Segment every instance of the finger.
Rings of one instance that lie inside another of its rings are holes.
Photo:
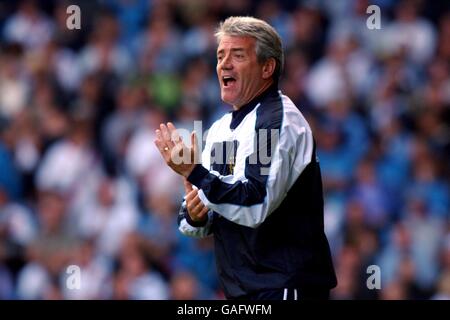
[[[168,147],[164,140],[161,130],[157,129],[155,131],[157,139],[158,140],[162,143],[163,147]]]
[[[157,139],[161,141],[163,140],[161,132],[161,130],[157,129],[155,131]]]
[[[167,125],[168,130],[170,134],[171,139],[174,143],[179,144],[177,143],[182,143],[182,140],[176,128],[173,124],[174,123],[168,122]]]
[[[191,191],[193,190],[192,185],[185,177],[183,180],[185,189],[185,193],[187,194]]]
[[[189,202],[187,202],[187,207],[190,213],[193,213],[198,204],[202,202],[199,200],[195,200],[195,199]]]
[[[203,219],[206,213],[209,209],[201,202],[200,203],[189,211],[189,214],[197,220]]]
[[[209,209],[208,207],[204,206],[204,207],[201,211],[198,216],[200,218],[202,218],[208,213]]]
[[[156,139],[155,138],[154,143],[160,152],[162,153],[163,147],[162,149],[162,145],[160,141],[161,140]]]
[[[189,207],[192,211],[200,202],[201,204],[201,201],[199,197],[197,195],[196,197],[187,203],[188,205],[188,209]]]
[[[204,220],[206,215],[209,210],[207,207],[203,206],[199,211],[195,211],[194,213],[191,213],[191,217],[195,217],[193,218],[198,221],[199,220]]]
[[[197,194],[197,190],[193,189],[193,190],[189,192],[186,196],[186,201],[189,202],[193,200]]]
[[[171,150],[174,146],[175,145],[171,139],[169,131],[165,124],[160,124],[160,128],[162,137],[162,139],[167,145]]]
[[[167,159],[168,154],[167,151],[164,149],[167,148],[163,142],[157,139],[153,141],[154,142],[158,149],[161,154],[166,161]]]
[[[204,203],[200,201],[197,205],[193,207],[192,212],[195,216],[199,217],[199,216],[203,209],[204,211],[205,205],[203,204]]]
[[[166,159],[165,155],[170,149],[164,141],[162,135],[161,130],[157,129],[156,131],[155,129],[156,136],[155,145],[157,140],[158,142],[158,144],[157,145],[160,152],[160,153],[164,155],[165,159]],[[170,155],[170,152],[169,153]]]

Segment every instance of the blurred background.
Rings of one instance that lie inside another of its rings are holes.
[[[325,190],[325,222],[339,283],[332,293],[332,299],[450,299],[450,171],[450,9],[447,1],[342,0],[334,1],[171,0],[40,1],[0,1],[0,299],[223,299],[215,269],[212,238],[197,240],[179,235],[176,220],[183,191],[181,180],[166,167],[153,144],[154,130],[161,121],[172,121],[179,127],[191,130],[194,120],[203,120],[204,129],[231,107],[222,104],[215,72],[215,41],[213,34],[218,22],[231,15],[254,15],[272,24],[283,38],[287,65],[279,87],[294,101],[310,122],[317,142]],[[381,268],[381,290],[366,289],[367,268],[374,263]],[[81,30],[68,30],[66,8],[73,3],[81,8]],[[368,5],[375,4],[381,8],[381,30],[369,30],[366,25]],[[81,290],[71,290],[66,287],[68,265],[81,267]]]

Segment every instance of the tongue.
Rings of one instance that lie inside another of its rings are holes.
[[[226,81],[226,86],[229,86],[235,83],[237,81],[234,79],[230,79]]]

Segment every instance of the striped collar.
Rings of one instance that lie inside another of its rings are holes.
[[[238,126],[242,121],[248,113],[249,113],[260,103],[270,96],[278,96],[278,84],[279,83],[275,82],[259,95],[243,106],[237,110],[231,112],[232,114],[232,119],[230,125],[230,129],[233,130],[238,127]]]

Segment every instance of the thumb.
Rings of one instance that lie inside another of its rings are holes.
[[[185,177],[183,180],[186,194],[187,194],[191,191],[193,190],[192,184],[188,181],[187,180]]]

